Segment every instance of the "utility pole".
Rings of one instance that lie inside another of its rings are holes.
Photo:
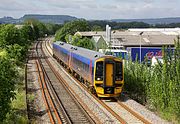
[[[139,36],[140,34],[140,64],[141,62],[141,56],[142,58],[141,53],[142,55],[141,49],[142,37],[142,36],[144,32],[140,32]]]

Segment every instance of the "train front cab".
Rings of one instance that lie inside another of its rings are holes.
[[[107,57],[109,58],[101,58],[97,60],[96,60],[95,64],[94,73],[94,85],[96,92],[97,96],[100,97],[115,97],[119,96],[122,91],[122,90],[124,83],[123,62],[122,64],[122,61],[120,59],[112,57]]]

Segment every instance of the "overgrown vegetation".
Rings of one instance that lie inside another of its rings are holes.
[[[74,35],[76,32],[81,31],[89,31],[90,29],[88,24],[87,21],[83,20],[74,20],[76,21],[69,22],[64,25],[61,29],[57,31],[55,36],[55,40],[58,40],[69,43],[76,46],[82,47],[93,50],[95,47],[95,46],[91,39],[87,38],[88,37],[83,37],[78,35]],[[95,28],[95,30],[100,30],[98,26],[93,28]]]
[[[137,62],[135,62],[129,61],[125,63],[125,90],[129,93],[130,97],[138,101],[143,104],[147,105],[150,109],[154,110],[161,114],[163,117],[176,123],[180,122],[179,118],[180,116],[180,63],[180,41],[179,36],[178,38],[175,42],[175,47],[173,51],[169,48],[167,48],[167,47],[163,49],[163,63],[158,63],[157,65],[149,67],[145,64],[141,64]]]
[[[18,123],[26,123],[26,117],[22,117],[21,114],[17,114],[19,111],[23,106],[22,105],[26,101],[22,102],[23,92],[22,86],[18,84],[23,82],[22,76],[21,78],[20,75],[20,70],[23,70],[24,66],[25,59],[28,51],[28,49],[32,42],[40,37],[44,37],[46,33],[47,34],[54,34],[57,29],[54,25],[48,24],[44,24],[38,21],[33,19],[30,19],[25,21],[24,25],[20,27],[16,27],[16,26],[12,24],[8,24],[0,25],[0,123],[13,123],[14,121]],[[17,89],[21,88],[21,90]],[[25,97],[25,92],[24,95]]]
[[[66,35],[73,35],[78,31],[90,31],[89,25],[88,24],[86,20],[74,20],[76,21],[67,22],[66,25],[65,23],[63,27],[56,32],[55,38],[56,42],[58,40],[65,42],[66,42],[65,39]]]
[[[11,111],[10,106],[11,100],[15,98],[15,91],[14,93],[15,87],[16,81],[15,81],[17,77],[17,71],[13,63],[8,59],[4,57],[0,57],[0,122],[2,122],[4,118],[5,118],[7,113]]]
[[[10,105],[11,111],[6,115],[6,119],[3,122],[3,124],[11,124],[15,123],[20,124],[28,124],[29,121],[28,120],[26,108],[27,107],[26,102],[26,95],[25,86],[23,82],[24,82],[24,72],[25,74],[23,67],[22,69],[18,69],[18,74],[19,74],[17,79],[16,80],[16,88],[14,92],[15,92],[15,99],[13,99]]]

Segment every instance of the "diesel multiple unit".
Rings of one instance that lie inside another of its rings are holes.
[[[122,91],[122,90],[124,83],[123,63],[121,59],[111,56],[106,55],[98,52],[75,46],[62,42],[58,41],[54,43],[53,44],[53,55],[57,60],[60,63],[65,67],[83,83],[87,85],[89,89],[93,92],[99,97],[114,97],[119,96]]]

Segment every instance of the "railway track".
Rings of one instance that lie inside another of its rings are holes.
[[[124,103],[120,101],[116,99],[115,99],[111,101],[104,100],[100,100],[95,96],[93,94],[94,99],[95,99],[101,104],[115,117],[122,123],[134,123],[132,122],[141,123],[150,124],[150,122],[146,119],[144,118],[139,114],[124,104],[122,104]],[[49,42],[47,40],[45,43],[45,46],[49,54],[52,56],[52,52],[48,49],[50,48],[51,49],[53,48],[51,47]],[[73,77],[85,90],[91,94],[85,85],[81,83],[75,78]],[[121,112],[117,111],[116,112],[117,108],[113,109],[113,105],[118,106],[116,107],[123,108],[120,110],[122,110]],[[123,116],[127,116],[128,117],[123,117],[122,114],[128,114],[126,113],[130,114],[128,116],[126,115]],[[49,48],[47,46],[48,44]],[[68,72],[67,69],[66,72]],[[125,112],[122,112],[123,111]]]
[[[41,75],[42,79],[44,79],[44,83],[46,87],[43,87],[43,88],[48,91],[45,91],[49,93],[48,98],[51,99],[52,106],[47,109],[50,110],[47,112],[53,112],[52,114],[50,113],[49,116],[51,121],[52,119],[51,123],[90,123],[90,124],[94,123],[93,119],[91,118],[81,106],[79,103],[73,96],[67,87],[64,85],[63,80],[60,79],[57,75],[55,71],[53,71],[53,69],[47,59],[42,49],[42,44],[38,42],[36,46],[37,53],[39,65],[40,68],[41,66],[41,71],[39,71],[39,73],[41,72],[43,73],[38,75]],[[50,106],[49,103],[49,102],[46,103]]]
[[[47,87],[44,81],[44,75],[43,77],[42,67],[41,69],[39,61],[36,61],[36,63],[38,74],[38,80],[40,84],[40,88],[42,89],[42,93],[43,99],[45,103],[48,114],[50,121],[52,124],[59,123],[61,124],[61,121],[59,115],[57,114],[57,110],[56,110],[53,102],[48,89],[47,88]]]
[[[148,120],[142,117],[141,115],[134,111],[122,102],[121,103],[120,99],[116,98],[118,99],[114,99],[118,101],[116,102],[122,107],[128,111],[130,113],[137,118],[142,122],[146,124],[151,124]]]

